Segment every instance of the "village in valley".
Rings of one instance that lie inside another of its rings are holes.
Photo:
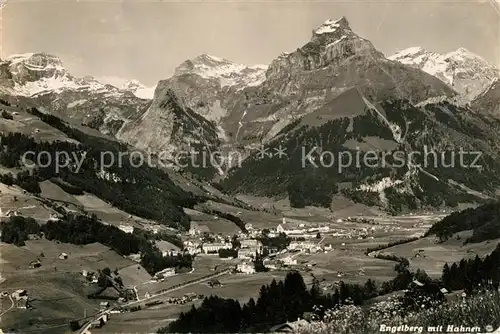
[[[150,276],[141,266],[141,254],[131,254],[118,261],[109,258],[117,258],[117,254],[97,244],[79,246],[50,241],[39,235],[30,235],[25,247],[33,255],[39,249],[40,253],[28,261],[24,269],[17,265],[13,270],[32,276],[38,271],[42,275],[56,276],[63,271],[71,274],[73,284],[79,284],[80,299],[87,297],[82,313],[69,322],[83,333],[87,330],[107,332],[119,328],[129,321],[131,314],[144,314],[144,319],[136,322],[137,331],[144,331],[165,322],[165,314],[170,314],[172,321],[181,312],[201,302],[205,296],[215,295],[247,302],[249,298],[256,297],[261,286],[282,278],[291,270],[302,272],[306,283],[310,285],[314,280],[318,280],[324,292],[332,292],[340,281],[364,282],[368,278],[384,280],[394,277],[393,263],[367,253],[369,248],[398,240],[417,239],[442,215],[391,217],[382,215],[369,217],[357,216],[340,218],[327,211],[311,213],[305,209],[281,217],[275,213],[249,211],[239,208],[233,208],[232,214],[247,222],[242,229],[222,217],[204,214],[192,220],[188,231],[182,233],[158,224],[136,220],[129,216],[111,223],[126,234],[133,234],[140,230],[150,234],[163,257],[184,257],[189,255],[193,260],[190,268],[168,267]],[[3,301],[12,300],[12,307],[7,315],[14,315],[13,309],[26,312],[40,312],[40,293],[35,285],[25,284],[20,279],[13,288],[2,292]],[[3,210],[2,219],[6,219],[23,213],[19,210]],[[10,245],[3,244],[4,255],[11,253]],[[255,220],[256,217],[267,217],[270,222]],[[51,213],[50,220],[57,221],[59,216]],[[172,238],[180,240],[182,244],[170,242]],[[96,261],[88,261],[90,257],[101,258]],[[215,233],[210,227],[220,227]]]

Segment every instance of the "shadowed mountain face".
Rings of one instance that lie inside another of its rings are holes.
[[[419,70],[386,59],[370,42],[356,35],[350,28],[346,18],[337,21],[329,20],[315,30],[310,41],[294,52],[281,55],[271,63],[264,75],[263,67],[255,66],[247,67],[214,57],[203,55],[182,64],[176,71],[173,77],[159,83],[153,104],[148,111],[149,117],[165,112],[158,106],[170,98],[163,93],[170,89],[178,98],[180,107],[191,110],[214,122],[218,129],[221,141],[229,144],[246,147],[253,147],[263,141],[268,141],[293,120],[326,106],[342,93],[356,86],[371,100],[376,101],[391,97],[402,98],[417,102],[433,97],[444,96],[451,97],[456,93],[439,80]],[[125,131],[120,135],[124,139],[141,144],[141,138],[136,136],[134,132]],[[147,131],[156,132],[172,125],[155,121]],[[147,142],[142,145],[160,149],[169,144]],[[147,123],[151,125],[146,117],[134,123],[134,127],[142,127]]]
[[[264,196],[289,196],[293,206],[316,205],[329,207],[333,196],[339,194],[365,204],[381,206],[393,212],[424,207],[453,206],[460,202],[471,202],[480,201],[494,196],[500,185],[498,171],[500,167],[499,144],[495,134],[500,130],[500,123],[445,102],[416,107],[406,100],[387,100],[372,104],[358,89],[353,89],[338,97],[328,108],[317,110],[297,120],[284,129],[267,144],[266,150],[271,156],[263,157],[259,151],[250,156],[239,169],[234,169],[223,182],[225,188],[235,193],[244,192]],[[287,154],[279,156],[278,151],[283,151]]]
[[[497,79],[481,94],[472,102],[472,107],[477,110],[485,114],[490,115],[500,120],[500,79]]]

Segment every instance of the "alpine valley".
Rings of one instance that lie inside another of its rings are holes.
[[[244,21],[229,20],[220,13],[199,24],[206,12],[183,11],[173,2],[81,3],[50,4],[64,9],[83,8],[81,24],[53,23],[70,37],[62,42],[90,57],[85,71],[96,71],[111,62],[121,70],[147,77],[146,61],[160,81],[151,88],[133,78],[77,76],[57,55],[41,52],[12,55],[0,60],[0,333],[82,334],[117,333],[373,333],[402,331],[435,332],[493,332],[500,324],[500,77],[498,68],[464,48],[442,54],[412,46],[393,55],[383,55],[372,42],[356,34],[345,17],[315,26],[305,44],[278,55],[267,64],[241,64],[205,53],[175,64],[171,73],[166,58],[202,48],[200,28],[217,38],[208,40],[222,50],[226,25],[243,34],[255,34]],[[253,23],[277,27],[275,32],[292,37],[282,20],[266,20],[260,7]],[[43,46],[56,48],[61,41],[42,30],[29,35],[29,41],[48,41]],[[245,14],[265,2],[246,4],[218,4]],[[30,16],[30,23],[39,20],[46,26],[50,11]],[[84,49],[80,34],[99,46]],[[153,15],[136,18],[148,8],[154,8]],[[299,14],[309,16],[309,3]],[[98,13],[83,11],[95,5]],[[119,13],[104,8],[119,6]],[[16,7],[8,3],[1,10]],[[149,47],[139,47],[138,39]]]
[[[95,129],[131,146],[171,162],[179,152],[191,151],[223,152],[218,164],[196,168],[190,165],[183,170],[203,180],[218,183],[228,194],[243,194],[290,199],[292,206],[301,207],[308,205],[330,207],[334,198],[342,197],[352,201],[397,212],[428,207],[455,206],[459,203],[477,203],[497,196],[500,184],[499,98],[498,89],[499,71],[485,60],[463,48],[443,55],[414,46],[386,58],[371,42],[352,32],[346,17],[336,20],[328,20],[314,30],[309,42],[289,53],[282,53],[268,65],[243,65],[213,56],[203,54],[180,64],[171,77],[159,82],[150,100],[144,92],[153,91],[134,81],[120,87],[104,84],[91,77],[79,78],[71,76],[56,56],[40,53],[11,56],[0,63],[2,98],[12,104],[36,107],[42,112],[69,119],[76,124]],[[357,155],[374,150],[379,157],[385,154],[419,152],[402,166],[384,165],[371,166],[351,164],[339,170],[340,161],[331,161],[328,165],[313,163],[329,152]],[[467,155],[469,169],[458,164],[460,150],[478,153]],[[268,152],[284,152],[261,160],[263,147]],[[423,164],[431,156],[434,164]],[[437,159],[429,152],[437,153]]]

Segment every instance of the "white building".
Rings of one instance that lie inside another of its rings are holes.
[[[250,259],[255,257],[256,253],[256,250],[248,248],[243,248],[238,250],[238,258]]]
[[[201,251],[200,247],[196,246],[197,247],[193,246],[189,246],[185,248],[185,250],[188,254],[193,255],[201,253]]]
[[[308,250],[310,251],[315,249],[318,248],[317,244],[313,242],[301,241],[292,241],[288,247],[289,250],[298,250],[296,249],[303,250]]]
[[[203,253],[207,254],[210,253],[216,253],[221,249],[231,249],[232,247],[233,246],[229,243],[205,243],[202,245],[202,249]]]
[[[297,260],[293,258],[290,256],[288,257],[286,257],[282,259],[283,264],[288,265],[297,265]]]
[[[288,235],[299,234],[303,234],[307,232],[307,230],[303,228],[298,224],[294,223],[288,223],[286,224],[280,224],[275,230],[279,233],[284,233]]]
[[[240,243],[241,244],[240,249],[248,249],[252,250],[255,255],[256,251],[257,253],[261,254],[263,249],[263,245],[261,241],[254,239],[243,239],[245,240],[241,240]]]
[[[52,221],[59,221],[60,219],[58,215],[54,213],[52,213],[49,215],[49,219],[47,220]]]
[[[164,240],[160,240],[155,242],[156,247],[162,252],[162,256],[166,256],[175,255],[179,253],[180,248],[173,244]]]
[[[175,268],[167,268],[155,273],[154,277],[155,279],[159,279],[175,275]]]
[[[240,263],[242,264],[238,264],[236,270],[239,272],[247,274],[252,274],[256,272],[254,267],[252,264],[246,263]]]
[[[134,229],[134,227],[130,225],[119,225],[119,229],[126,233],[132,234]]]

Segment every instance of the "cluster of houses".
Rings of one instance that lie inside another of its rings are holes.
[[[181,297],[172,297],[167,300],[168,303],[171,304],[181,304],[181,305],[192,301],[198,299],[203,299],[204,296],[200,295],[195,294],[197,293],[190,292],[188,293],[187,293]]]
[[[183,243],[184,247],[184,250],[190,254],[218,254],[220,250],[229,250],[233,248],[232,242],[226,237],[221,235],[211,234],[207,227],[202,225],[199,225],[195,222],[191,222],[191,227]],[[238,258],[249,259],[255,257],[256,253],[261,254],[263,250],[263,246],[261,242],[250,235],[240,234],[239,239],[241,244],[238,249]],[[210,235],[212,242],[205,242],[203,236]]]
[[[282,233],[292,237],[294,236],[306,238],[315,238],[318,233],[327,233],[330,231],[330,227],[327,225],[306,226],[306,223],[292,222],[288,222],[286,218],[283,218],[282,223],[277,226],[275,231],[279,234]]]
[[[156,234],[160,233],[163,229],[163,231],[167,230],[171,230],[176,231],[174,230],[169,228],[158,224],[144,223],[136,221],[134,221],[134,224],[140,226],[140,228],[151,233]],[[131,224],[121,224],[117,227],[121,230],[126,233],[132,234],[134,230],[134,226]],[[131,220],[133,216],[129,216],[129,220]]]
[[[98,278],[96,273],[92,271],[84,270],[82,270],[82,276],[86,278],[86,280],[92,283],[96,283],[98,282]]]
[[[15,306],[20,309],[31,309],[31,305],[29,303],[29,298],[27,290],[23,289],[18,289],[11,294],[11,297],[13,301]]]

